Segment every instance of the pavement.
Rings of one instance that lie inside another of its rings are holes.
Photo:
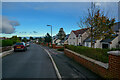
[[[33,78],[37,79],[44,78],[50,78],[55,79],[57,78],[55,70],[51,61],[48,55],[39,45],[35,44],[31,44],[29,48],[28,46],[28,50],[25,52],[13,52],[13,54],[11,54],[2,58],[2,78],[3,80],[6,79],[14,79],[16,80],[16,78],[19,79],[17,78],[24,79],[22,78],[29,79]]]
[[[80,79],[88,80],[94,80],[92,79],[98,80],[102,80],[102,78],[98,75],[94,73],[88,69],[83,66],[79,64],[73,60],[69,58],[65,55],[64,56],[64,52],[61,52],[54,49],[48,47],[42,46],[44,48],[48,50],[53,58],[55,62],[60,73],[62,78],[65,79],[69,79],[67,80],[72,79],[82,80]]]

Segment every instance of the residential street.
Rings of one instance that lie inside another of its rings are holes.
[[[2,61],[2,77],[5,78],[56,78],[56,75],[55,70],[50,59],[48,55],[44,50],[44,49],[41,48],[40,45],[35,44],[31,44],[31,45],[26,52],[14,52],[14,53],[4,57]],[[63,78],[76,78],[83,79],[83,78],[88,80],[89,79],[99,79],[102,77],[100,77],[87,69],[84,67],[80,65],[79,65],[72,60],[65,56],[63,52],[59,52],[54,50],[55,49],[51,49],[47,47],[43,47],[48,50],[52,56],[57,66],[62,77]]]
[[[14,53],[7,56],[3,57],[2,62],[2,77],[5,78],[56,78],[56,74],[52,63],[47,53],[41,48],[37,45],[35,44],[31,44],[29,48],[28,46],[28,50],[25,52],[14,52]]]

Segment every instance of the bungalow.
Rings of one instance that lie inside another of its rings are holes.
[[[89,37],[85,39],[84,42],[84,46],[89,47],[91,47],[91,38]],[[96,48],[100,48],[100,41],[102,40],[94,40],[92,41],[93,43],[93,47]]]
[[[120,22],[119,22],[115,23],[115,25],[113,27],[113,31],[116,33],[112,39],[105,39],[100,41],[101,43],[101,48],[111,48],[109,49],[113,48],[117,48],[120,47]]]
[[[71,32],[68,38],[68,45],[73,45],[78,46],[79,44],[79,46],[83,45],[83,41],[90,35],[87,33],[88,28],[84,28],[84,29],[77,30],[75,31],[71,31]]]
[[[113,48],[117,48],[119,45],[119,40],[120,42],[119,37],[118,35],[110,39],[104,39],[100,41],[101,43],[101,48],[111,48],[109,49]]]
[[[120,46],[120,22],[119,22],[115,23],[115,25],[113,27],[113,31],[115,32],[115,36],[114,34],[112,39],[105,39],[97,40],[93,40],[93,47],[96,48],[111,48],[109,49],[114,48],[116,48]],[[91,47],[91,39],[89,36],[88,38],[84,40],[84,46]]]

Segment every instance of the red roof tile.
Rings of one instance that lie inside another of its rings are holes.
[[[76,36],[77,38],[79,34],[83,34],[88,28],[83,28],[85,29],[75,30],[77,31],[72,31]]]

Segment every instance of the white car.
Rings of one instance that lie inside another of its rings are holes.
[[[26,46],[29,47],[30,45],[29,41],[28,43],[27,41]]]

